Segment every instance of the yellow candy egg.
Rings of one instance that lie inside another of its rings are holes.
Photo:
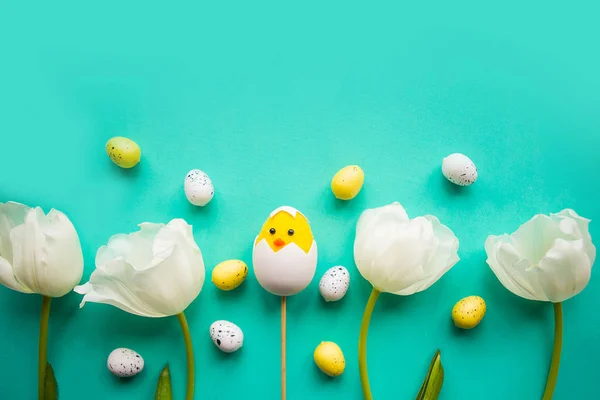
[[[112,137],[106,144],[106,151],[110,159],[118,166],[122,168],[131,168],[139,163],[141,156],[141,150],[137,143],[130,139],[123,137]]]
[[[331,189],[336,198],[343,200],[350,200],[357,196],[363,186],[364,178],[364,172],[358,165],[351,165],[343,168],[336,173],[333,178],[331,184]]]
[[[480,323],[486,312],[486,304],[483,298],[476,296],[469,296],[462,299],[456,303],[452,310],[452,318],[456,326],[463,329],[472,329]]]
[[[346,365],[344,356],[340,347],[336,344],[332,342],[321,342],[314,351],[314,359],[316,364],[321,371],[327,375],[334,377],[341,375],[344,371]]]
[[[226,291],[232,290],[240,286],[247,276],[248,270],[247,264],[240,260],[228,260],[220,263],[212,270],[212,282],[220,289]]]

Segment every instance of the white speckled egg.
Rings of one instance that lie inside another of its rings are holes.
[[[187,173],[184,183],[184,189],[186,197],[191,204],[198,206],[204,206],[210,202],[214,195],[214,187],[212,182],[208,175],[199,169],[193,169]]]
[[[334,266],[326,271],[320,280],[319,289],[320,293],[326,301],[337,301],[343,298],[347,292],[350,282],[350,276],[348,270],[342,266]]]
[[[132,377],[140,373],[144,367],[144,361],[140,354],[130,349],[124,348],[117,348],[108,355],[107,366],[111,373],[119,377]]]
[[[453,153],[443,159],[442,166],[442,173],[452,183],[462,186],[468,186],[474,183],[478,177],[478,172],[474,163],[465,155],[458,153]]]
[[[238,326],[231,322],[224,320],[219,320],[212,323],[210,327],[210,337],[217,347],[224,352],[229,353],[235,352],[237,350],[242,347],[244,338],[243,332]]]

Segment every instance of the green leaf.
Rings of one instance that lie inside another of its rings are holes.
[[[47,363],[46,366],[44,381],[44,400],[58,400],[58,391],[57,382],[54,373],[53,369],[50,363]]]
[[[168,364],[167,364],[160,373],[155,395],[155,400],[171,400],[173,399],[171,383],[171,379],[170,372]]]
[[[428,373],[417,395],[416,400],[437,400],[441,391],[444,377],[444,371],[441,362],[441,355],[439,350],[437,350],[430,364]]]

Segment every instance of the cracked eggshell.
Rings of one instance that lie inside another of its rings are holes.
[[[214,186],[209,176],[204,172],[198,169],[193,169],[187,173],[184,182],[184,189],[186,197],[190,203],[196,206],[204,206],[210,202],[214,195]]]
[[[231,353],[236,351],[242,347],[244,338],[243,332],[238,326],[231,322],[224,320],[219,320],[212,323],[210,327],[210,336],[214,344],[222,351],[227,353]]]
[[[342,266],[334,266],[326,271],[320,280],[319,289],[320,293],[326,301],[337,301],[341,299],[346,295],[350,282],[350,276],[348,270]]]
[[[144,361],[140,354],[131,349],[123,348],[117,348],[108,355],[107,366],[111,373],[119,377],[132,377],[140,373],[144,367]]]
[[[443,159],[442,164],[442,174],[451,182],[460,186],[468,186],[474,183],[478,177],[478,172],[476,167],[472,160],[460,153],[453,153]]]

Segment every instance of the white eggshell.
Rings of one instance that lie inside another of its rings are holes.
[[[184,189],[186,197],[191,204],[198,206],[204,206],[210,202],[214,195],[214,187],[212,182],[208,175],[199,169],[193,169],[187,173],[184,183]]]
[[[238,326],[231,322],[224,320],[219,320],[212,323],[210,327],[210,336],[215,345],[224,352],[229,353],[235,352],[237,350],[242,347],[244,338],[243,332]]]
[[[253,262],[255,276],[261,286],[269,292],[278,296],[292,296],[304,290],[310,283],[315,275],[318,256],[317,244],[314,240],[308,253],[306,253],[293,242],[277,252],[273,252],[264,239],[254,246],[252,258]]]
[[[442,173],[452,183],[462,186],[468,186],[474,183],[478,177],[477,169],[474,163],[465,155],[458,153],[453,153],[443,159],[442,166]]]
[[[133,350],[125,348],[117,348],[108,355],[107,366],[111,373],[119,377],[133,377],[142,371],[144,367],[144,361],[140,354],[139,354]]]
[[[350,276],[348,270],[342,266],[334,266],[326,271],[320,280],[319,289],[320,293],[326,301],[337,301],[341,299],[346,295],[350,282]]]

